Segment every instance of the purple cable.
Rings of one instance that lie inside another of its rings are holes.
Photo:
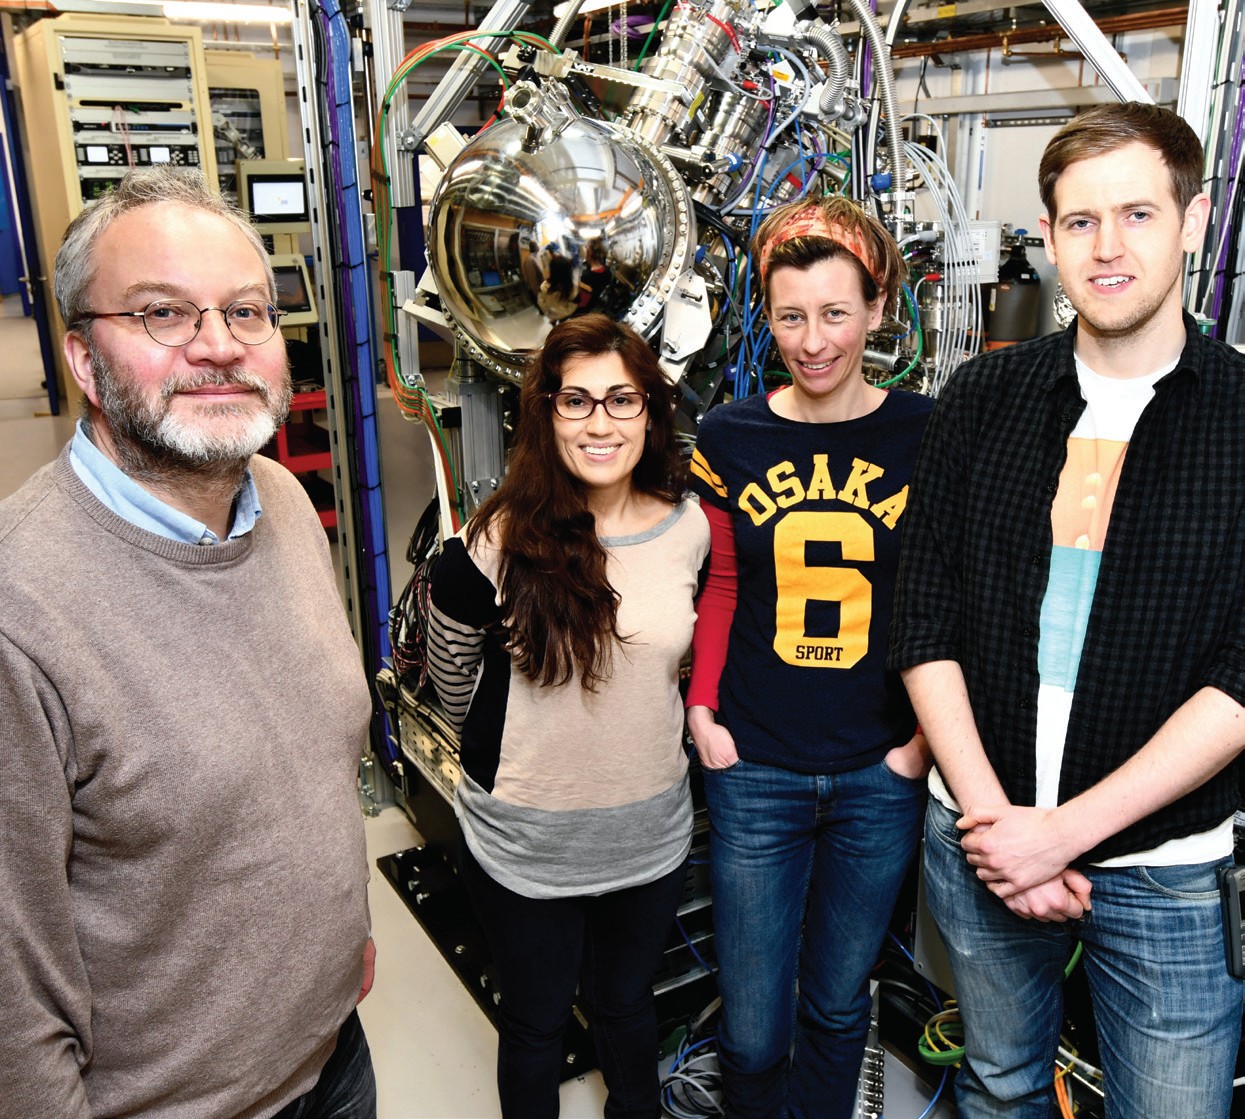
[[[1245,59],[1239,70],[1236,115],[1226,172],[1230,175],[1237,166],[1241,145],[1243,127],[1245,120]],[[1218,259],[1213,264],[1212,282],[1215,286],[1212,314],[1216,322],[1216,337],[1222,337],[1222,332],[1218,325],[1226,288],[1225,277],[1227,266],[1228,238],[1224,238]],[[1229,187],[1219,221],[1225,224],[1229,221],[1235,198],[1238,179],[1233,175],[1229,181]]]
[[[647,30],[653,21],[653,17],[641,14],[627,16],[627,37],[629,41],[637,41],[641,39],[647,34]],[[616,19],[610,25],[611,34],[616,38],[621,35],[621,19]],[[643,26],[645,30],[639,30]]]
[[[749,181],[764,152],[766,144],[770,138],[769,131],[773,124],[777,97],[777,90],[772,73],[767,73],[770,85],[770,95],[767,120],[760,145],[758,147],[747,172],[740,177],[741,188],[722,208],[724,212],[733,209],[745,195]]]
[[[868,100],[871,94],[873,67],[873,59],[871,45],[862,28],[860,36],[862,65],[860,83],[861,98]],[[877,8],[877,0],[870,0],[869,8],[876,16]]]

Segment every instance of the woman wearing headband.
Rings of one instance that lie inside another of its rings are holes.
[[[870,1016],[868,979],[919,836],[930,757],[898,675],[884,670],[891,605],[909,478],[933,401],[921,395],[875,388],[861,375],[866,339],[895,300],[904,270],[898,248],[882,224],[845,199],[785,206],[766,219],[751,245],[764,285],[764,309],[792,384],[711,410],[702,424],[690,470],[712,530],[709,580],[699,601],[687,719],[703,766],[711,829],[710,865],[722,1016],[718,1039],[727,1113],[734,1119],[782,1116],[851,1119]]]

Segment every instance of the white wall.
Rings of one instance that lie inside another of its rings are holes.
[[[1033,108],[992,111],[977,104],[971,112],[949,112],[937,116],[951,152],[945,153],[971,217],[1002,222],[1037,235],[1041,207],[1037,186],[1038,164],[1044,147],[1071,110],[1041,106],[1054,100],[1051,92],[1099,86],[1104,97],[1111,99],[1089,61],[1048,58],[1003,63],[1001,49],[995,50],[943,55],[944,61],[956,67],[934,65],[932,58],[925,68],[925,84],[929,92],[915,101],[918,112],[931,105],[951,110],[944,100],[979,95],[1021,95]],[[1175,98],[1180,67],[1183,27],[1165,30],[1136,32],[1115,37],[1114,44],[1138,79],[1160,97]],[[896,95],[901,112],[910,113],[918,93],[921,64],[920,58],[895,60]],[[1043,333],[1056,328],[1050,308],[1056,278],[1041,249],[1029,248],[1028,257],[1043,276],[1043,313],[1039,328]],[[1015,51],[1052,53],[1050,45],[1024,44]],[[1007,126],[986,127],[987,119],[993,124],[1007,120],[1026,121]],[[1070,42],[1063,40],[1064,50],[1076,50]]]

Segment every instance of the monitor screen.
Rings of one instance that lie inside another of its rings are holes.
[[[261,225],[266,222],[308,222],[308,213],[305,186],[301,175],[294,174],[251,175],[247,180],[248,190],[247,207],[254,221]]]
[[[296,264],[274,264],[274,274],[276,281],[278,310],[294,314],[301,314],[312,311],[311,297],[307,288],[305,271]]]

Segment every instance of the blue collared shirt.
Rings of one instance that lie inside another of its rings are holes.
[[[171,540],[195,545],[214,545],[220,542],[219,537],[203,523],[160,500],[127,475],[90,441],[78,421],[70,448],[70,464],[81,480],[108,509],[137,527]],[[233,521],[227,539],[236,539],[251,532],[263,512],[251,472],[247,469],[242,487],[235,500]]]

